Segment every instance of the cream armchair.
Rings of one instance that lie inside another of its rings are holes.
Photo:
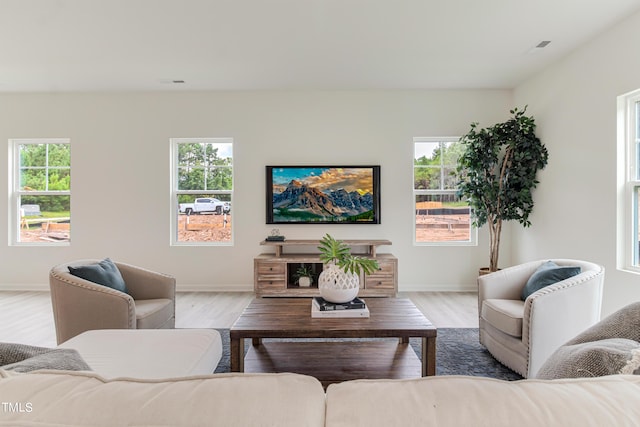
[[[577,275],[548,286],[533,293],[524,302],[520,299],[522,291],[531,275],[548,260],[534,261],[501,270],[478,278],[479,329],[480,342],[499,361],[526,378],[533,377],[551,354],[564,343],[600,320],[604,268],[596,264],[583,261],[566,259],[551,259],[560,266],[581,266],[581,272]]]
[[[49,279],[57,340],[59,344],[87,330],[104,329],[169,329],[175,327],[175,279],[170,276],[119,262],[115,262],[126,284],[127,293],[94,283],[71,274],[67,267],[76,267],[98,263],[99,260],[86,259],[63,264],[53,267],[50,272]]]

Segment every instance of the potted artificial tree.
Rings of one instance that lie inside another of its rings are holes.
[[[376,259],[355,256],[351,254],[349,246],[340,240],[336,240],[327,233],[319,242],[318,250],[320,251],[319,257],[325,266],[318,279],[318,286],[320,294],[325,300],[335,303],[343,303],[351,301],[357,296],[359,289],[359,278],[361,273],[369,274],[380,268]]]
[[[526,107],[521,111],[515,109],[510,111],[513,117],[505,122],[496,124],[487,128],[478,129],[478,123],[472,123],[470,131],[460,139],[463,147],[457,166],[459,195],[467,199],[471,210],[472,225],[478,228],[488,223],[490,234],[490,260],[488,272],[497,271],[502,227],[503,221],[515,220],[526,227],[530,226],[529,216],[534,206],[532,191],[538,184],[536,177],[538,171],[546,166],[548,159],[548,150],[535,134],[536,125],[533,117],[525,115]]]

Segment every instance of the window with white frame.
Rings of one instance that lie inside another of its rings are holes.
[[[460,199],[457,193],[457,180],[455,173],[461,148],[458,137],[452,137],[432,138],[422,137],[414,139],[414,164],[413,168],[414,184],[413,188],[415,220],[414,225],[414,240],[416,244],[431,245],[468,245],[475,244],[476,238],[476,230],[471,227],[469,206],[465,201]]]
[[[623,210],[623,214],[618,217],[623,220],[619,225],[620,234],[618,265],[626,269],[640,272],[640,90],[618,97],[619,147],[623,156],[619,157],[619,176],[623,189],[618,193],[622,198],[619,203]]]
[[[217,245],[232,244],[233,238],[232,204],[233,198],[233,140],[229,138],[173,138],[171,142],[172,173],[171,186],[172,213],[171,224],[171,243],[175,245]]]
[[[70,143],[69,139],[13,139],[9,141],[11,156],[10,179],[11,185],[9,221],[11,229],[9,234],[11,244],[39,244],[68,245],[70,241],[71,209],[70,201],[71,195],[70,176],[71,172]]]

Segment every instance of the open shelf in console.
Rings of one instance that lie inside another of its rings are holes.
[[[287,289],[303,289],[318,288],[318,278],[323,269],[323,264],[320,262],[286,262],[287,276]],[[298,285],[298,280],[299,276],[298,271],[301,267],[306,267],[311,270],[311,286],[307,287]]]

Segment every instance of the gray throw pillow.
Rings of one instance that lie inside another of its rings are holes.
[[[69,272],[73,275],[95,283],[115,289],[122,292],[127,293],[127,290],[125,282],[117,266],[108,257],[96,264],[77,267],[68,267]]]
[[[90,370],[90,368],[75,349],[64,349],[40,347],[15,343],[8,343],[0,342],[0,368],[22,373],[40,369],[75,370]]]
[[[25,373],[41,369],[48,369],[74,371],[87,371],[91,369],[80,355],[75,349],[52,349],[44,353],[7,365],[1,366],[2,369],[20,373]]]
[[[577,266],[559,266],[552,261],[548,261],[541,265],[532,275],[527,282],[521,293],[521,298],[523,301],[532,294],[545,287],[574,276],[581,273],[581,268]]]
[[[543,365],[535,376],[539,379],[547,379],[593,377],[618,374],[640,374],[640,344],[636,341],[620,338],[611,338],[596,341],[563,346],[556,350]]]

